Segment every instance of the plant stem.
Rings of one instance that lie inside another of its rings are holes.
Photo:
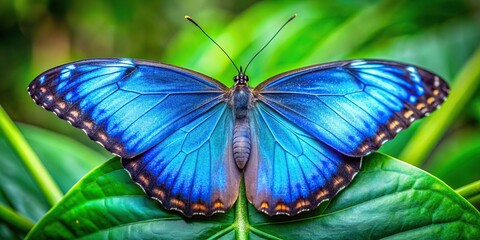
[[[469,201],[472,205],[477,207],[477,209],[480,204],[480,195],[476,195],[478,196],[471,197],[466,200]]]
[[[20,214],[14,210],[2,204],[0,204],[0,218],[1,222],[6,224],[22,233],[26,234],[34,225],[34,224],[31,220]]]
[[[241,179],[240,185],[240,189],[235,211],[236,235],[236,239],[242,240],[246,240],[249,239],[249,224],[248,220],[247,207],[245,190],[245,186],[243,176]]]
[[[466,199],[470,201],[470,199],[476,199],[477,202],[471,202],[473,205],[480,204],[480,180],[477,181],[459,188],[455,190],[455,191]]]
[[[0,104],[0,130],[3,131],[7,141],[19,157],[25,167],[32,177],[51,206],[58,202],[63,196],[63,194],[60,189],[37,156],[13,122]]]
[[[480,46],[478,46],[475,52],[470,58],[458,74],[453,83],[448,101],[443,104],[442,109],[435,113],[424,121],[421,128],[419,128],[404,149],[399,158],[415,166],[420,166],[428,154],[434,147],[447,129],[458,116],[475,92],[478,87],[480,82],[478,79],[480,76]]]

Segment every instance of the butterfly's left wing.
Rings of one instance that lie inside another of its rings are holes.
[[[82,129],[93,140],[99,143],[111,152],[122,157],[122,163],[131,176],[145,191],[148,195],[161,201],[166,208],[179,210],[188,216],[197,214],[208,215],[230,209],[237,197],[240,174],[232,159],[231,140],[233,117],[227,102],[229,97],[228,88],[219,82],[199,73],[165,64],[133,59],[92,59],[67,64],[47,71],[31,82],[28,91],[35,102],[75,126]]]
[[[437,75],[419,67],[390,61],[372,60],[350,60],[317,65],[291,71],[271,78],[254,89],[255,100],[265,104],[294,124],[312,135],[319,140],[348,156],[363,156],[378,149],[382,144],[396,136],[398,132],[410,126],[413,121],[427,115],[434,110],[445,100],[449,90],[447,83]]]

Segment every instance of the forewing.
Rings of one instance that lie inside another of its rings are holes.
[[[122,159],[123,164],[130,174],[133,180],[137,182],[149,196],[160,201],[166,209],[174,209],[180,211],[187,216],[198,215],[210,215],[216,212],[223,212],[229,209],[237,199],[239,185],[240,173],[235,164],[232,151],[233,114],[225,102],[216,106],[190,123],[176,131],[171,135],[146,152],[131,159]]]
[[[254,91],[257,101],[263,102],[289,121],[311,134],[320,141],[349,156],[363,156],[378,149],[383,143],[395,137],[399,131],[411,125],[413,121],[427,115],[438,107],[445,100],[449,90],[447,83],[437,75],[419,67],[395,62],[375,60],[354,60],[336,62],[308,67],[288,72],[274,77],[259,85]]]
[[[351,182],[353,178],[360,168],[361,158],[347,157],[314,137],[290,121],[262,102],[257,102],[251,111],[252,141],[252,153],[245,171],[245,181],[247,198],[257,209],[269,215],[276,215],[281,214],[294,215],[300,212],[314,209],[323,201],[330,199]]]
[[[89,137],[102,145],[111,152],[125,158],[130,158],[139,154],[156,145],[176,131],[224,101],[227,89],[224,85],[208,77],[192,71],[164,64],[130,59],[93,59],[68,64],[51,69],[42,74],[32,81],[28,88],[28,92],[37,104],[66,120],[74,126],[82,129]]]

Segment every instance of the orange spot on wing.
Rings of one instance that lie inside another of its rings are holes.
[[[396,128],[399,124],[399,121],[397,120],[392,121],[389,125],[389,129],[392,130]]]
[[[164,199],[165,195],[164,191],[162,191],[162,190],[158,188],[154,188],[152,192],[154,196],[155,196],[160,199]]]
[[[289,212],[290,210],[290,209],[286,204],[280,203],[275,207],[275,209],[276,211],[281,212]]]
[[[71,115],[75,118],[77,118],[79,116],[79,112],[77,110],[73,110],[70,112],[70,116]]]
[[[260,206],[261,209],[268,209],[269,208],[269,204],[266,202],[262,202]]]
[[[413,111],[411,110],[406,111],[403,115],[405,119],[406,117],[407,119],[411,117],[413,115]]]
[[[393,131],[398,132],[401,130],[400,123],[398,120],[393,120],[388,126],[389,130]]]
[[[378,143],[382,143],[384,140],[386,136],[387,135],[383,132],[381,132],[381,133],[377,135],[375,141]]]
[[[119,153],[120,153],[124,150],[123,149],[120,145],[117,145],[113,146],[113,148],[114,152]]]
[[[416,105],[416,109],[419,110],[423,109],[426,105],[423,103],[419,103]]]
[[[64,108],[65,110],[66,104],[65,102],[59,102],[56,104],[60,107],[59,108],[63,110]]]
[[[435,98],[434,97],[430,97],[427,99],[427,103],[429,104],[433,104],[431,103],[435,102]]]
[[[350,174],[355,170],[349,165],[345,165],[346,170],[348,174]]]
[[[316,200],[318,200],[322,199],[326,196],[328,195],[329,191],[325,189],[323,190],[321,190],[316,196]]]
[[[173,197],[170,201],[171,204],[178,207],[183,209],[184,207],[185,209],[185,203],[182,201],[178,199],[174,198]]]
[[[149,185],[150,181],[149,179],[142,174],[143,175],[139,175],[137,179],[137,180],[142,186],[146,186]]]
[[[370,144],[365,144],[359,147],[359,151],[364,153],[370,148],[369,145]]]
[[[308,200],[304,199],[300,200],[297,203],[295,208],[298,209],[303,208],[301,207],[309,206],[310,204],[310,202]]]
[[[334,183],[334,188],[336,188],[340,185],[344,183],[344,178],[342,177],[335,177],[334,180],[333,185]]]
[[[192,205],[192,209],[195,211],[202,212],[206,212],[207,209],[205,205],[204,204],[196,203]]]
[[[89,121],[84,121],[83,123],[83,127],[84,125],[87,129],[91,130],[93,126],[93,122]],[[106,137],[105,138],[106,140]]]
[[[102,142],[106,142],[107,138],[107,136],[103,133],[99,133],[98,136]]]
[[[137,171],[138,163],[137,161],[132,161],[128,162],[128,167],[132,169],[133,171]]]
[[[216,201],[214,204],[214,209],[224,209],[225,208],[224,204],[220,201]]]

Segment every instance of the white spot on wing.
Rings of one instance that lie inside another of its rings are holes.
[[[73,64],[71,64],[67,66],[64,68],[71,70],[73,70],[77,67]]]
[[[129,65],[134,65],[133,60],[128,58],[124,58],[120,60],[121,63]]]
[[[415,82],[419,83],[421,82],[421,78],[418,73],[415,67],[411,66],[407,66],[409,67],[406,67],[407,72],[408,71],[412,81]]]
[[[434,83],[433,84],[435,88],[438,88],[440,85],[440,81],[438,76],[434,76]]]
[[[362,60],[357,60],[353,61],[349,64],[352,66],[357,66],[366,64],[366,61]]]

